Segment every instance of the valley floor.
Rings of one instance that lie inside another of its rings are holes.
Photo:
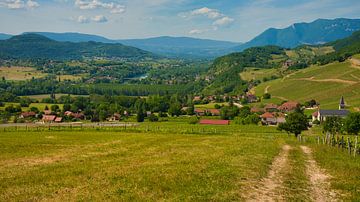
[[[282,133],[271,127],[249,126],[198,126],[179,123],[158,123],[125,130],[111,128],[98,130],[85,129],[28,131],[6,131],[0,133],[0,201],[46,200],[63,201],[72,200],[145,201],[150,200],[183,201],[213,200],[218,201],[300,200],[313,201],[360,200],[359,187],[360,160],[331,147],[308,144],[301,144],[292,136]]]

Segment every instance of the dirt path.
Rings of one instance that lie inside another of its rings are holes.
[[[349,84],[354,85],[352,84],[356,84],[359,82],[347,80],[337,79],[315,79],[312,77],[310,78],[305,78],[295,79],[298,80],[308,81],[321,82],[329,82],[338,83]]]
[[[268,91],[270,87],[270,85],[266,86],[266,87],[264,91],[264,94],[268,93]]]
[[[244,197],[249,201],[285,201],[283,194],[281,192],[284,188],[284,175],[287,171],[288,164],[289,158],[289,152],[292,148],[288,145],[284,145],[280,153],[274,160],[271,166],[267,177],[261,180],[260,184],[252,188],[251,191],[250,196]]]
[[[309,177],[311,193],[311,197],[313,201],[337,201],[337,195],[335,191],[331,190],[329,179],[332,177],[328,174],[318,166],[316,162],[313,158],[311,149],[309,147],[305,146],[301,146],[302,151],[304,152],[307,158],[306,165],[306,173]]]

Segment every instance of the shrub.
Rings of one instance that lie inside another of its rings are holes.
[[[149,121],[153,122],[157,122],[159,119],[156,115],[152,114],[149,116]]]
[[[195,116],[191,117],[189,120],[189,124],[197,124],[199,122],[199,118]]]

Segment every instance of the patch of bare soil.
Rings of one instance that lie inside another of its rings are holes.
[[[270,87],[269,85],[267,86],[266,87],[264,91],[265,94],[269,92],[268,91]]]
[[[351,67],[358,69],[360,69],[360,60],[358,59],[356,59],[352,58],[351,60],[350,58]]]
[[[301,146],[302,151],[306,154],[307,159],[306,164],[306,172],[309,178],[310,182],[311,197],[313,201],[337,201],[337,193],[331,189],[329,179],[332,177],[328,174],[327,174],[325,170],[321,169],[313,158],[311,149],[309,147],[305,146]]]
[[[308,81],[321,82],[329,82],[338,83],[349,84],[354,85],[352,84],[356,84],[359,82],[354,81],[339,79],[314,79],[312,76],[311,78],[307,78],[295,79],[298,80]]]
[[[289,152],[292,148],[288,145],[284,145],[281,151],[277,157],[273,161],[268,174],[266,178],[262,179],[260,183],[255,187],[250,190],[249,196],[244,197],[249,201],[284,201],[285,199],[281,191],[284,190],[284,175],[287,171],[288,164],[289,158]]]

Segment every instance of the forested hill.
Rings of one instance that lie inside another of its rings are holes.
[[[288,27],[283,29],[279,29],[271,28],[267,30],[261,34],[250,41],[235,48],[234,51],[241,51],[246,49],[250,47],[256,47],[270,45],[276,45],[282,47],[289,48],[293,48],[303,44],[310,45],[317,45],[322,44],[344,38],[350,36],[354,32],[360,30],[360,19],[348,19],[340,18],[338,19],[329,20],[327,19],[319,19],[313,22],[309,23],[296,23]]]
[[[241,80],[239,74],[247,67],[251,67],[268,68],[277,67],[283,60],[278,59],[286,59],[286,54],[284,49],[276,46],[267,46],[265,47],[261,47],[251,48],[239,53],[233,53],[216,59],[213,63],[209,70],[209,77],[211,77],[211,83],[205,90],[206,94],[230,93],[231,92],[241,93],[242,91],[246,89],[245,82]]]
[[[331,62],[338,61],[342,62],[353,55],[358,54],[360,53],[360,31],[356,31],[358,32],[355,32],[349,37],[326,44],[326,46],[332,46],[335,50],[335,52],[322,56],[318,57],[315,62],[319,62],[321,64],[327,64]]]
[[[113,58],[140,59],[148,57],[159,57],[151,53],[137,48],[136,48],[119,44],[112,44],[96,42],[83,42],[79,43],[65,42],[58,42],[37,34],[25,34],[19,35],[6,40],[0,40],[0,58],[27,59],[42,59],[63,60],[67,60],[89,58],[99,57],[104,58]]]

